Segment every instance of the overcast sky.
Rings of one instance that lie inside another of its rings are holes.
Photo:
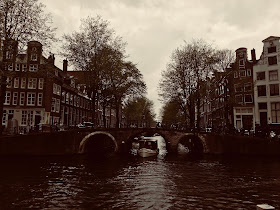
[[[218,48],[228,48],[234,50],[240,47],[244,47],[248,48],[248,57],[251,58],[250,51],[252,48],[256,48],[257,59],[260,55],[262,50],[262,40],[272,35],[276,36],[280,36],[280,0],[272,0],[203,0],[155,0],[39,0],[46,5],[47,12],[52,13],[54,25],[57,29],[58,37],[65,33],[70,33],[75,30],[79,29],[81,19],[91,16],[101,15],[102,18],[110,22],[110,27],[127,42],[127,52],[130,56],[128,59],[138,64],[139,71],[141,71],[148,88],[148,92],[147,97],[154,102],[154,107],[158,118],[159,112],[162,105],[158,100],[158,84],[161,77],[161,72],[165,69],[166,65],[169,60],[173,50],[183,44],[184,40],[189,41],[200,38],[210,42],[214,42]],[[56,64],[58,67],[62,68],[61,62],[62,58],[57,57]]]

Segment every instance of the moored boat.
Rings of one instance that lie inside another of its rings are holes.
[[[158,154],[158,149],[157,140],[147,139],[143,139],[145,140],[140,140],[139,143],[139,148],[137,152],[139,156],[144,157],[149,157],[154,156]]]

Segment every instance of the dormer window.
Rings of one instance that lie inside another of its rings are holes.
[[[33,72],[37,71],[38,67],[38,65],[34,64],[30,64],[29,69],[29,71]]]
[[[271,46],[273,47],[268,47],[268,53],[272,53],[276,52],[276,46]]]
[[[240,59],[239,62],[239,66],[240,68],[244,68],[245,67],[245,63],[244,59]]]
[[[9,64],[8,66],[8,70],[11,71],[13,71],[13,64]]]
[[[12,53],[9,51],[7,51],[6,54],[6,59],[11,59],[12,57]]]
[[[33,47],[32,50],[32,52],[37,52],[37,48],[35,47]]]
[[[37,61],[37,54],[33,53],[32,55],[31,53],[31,60],[33,61]]]

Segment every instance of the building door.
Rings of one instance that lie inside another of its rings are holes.
[[[267,126],[267,112],[260,112],[260,125],[261,127],[266,126]]]
[[[244,115],[242,116],[243,128],[246,130],[251,130],[253,127],[253,116],[251,115]]]

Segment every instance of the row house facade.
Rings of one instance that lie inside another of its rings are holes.
[[[7,78],[7,82],[3,112],[2,126],[7,127],[9,119],[16,120],[20,130],[27,130],[42,125],[48,126],[55,125],[64,125],[68,126],[75,125],[85,120],[90,120],[92,105],[91,100],[83,93],[78,90],[75,85],[75,78],[68,75],[67,70],[67,60],[64,61],[63,71],[54,65],[55,58],[53,54],[46,58],[42,55],[42,44],[36,41],[32,41],[28,43],[26,54],[19,54],[17,41],[5,39],[0,60],[4,68],[4,72]]]
[[[269,127],[273,129],[279,130],[280,124],[280,101],[279,88],[280,82],[279,78],[280,70],[280,37],[270,36],[262,41],[263,43],[263,51],[260,58],[254,66],[254,72],[253,77],[255,86],[254,87],[255,110],[256,126],[265,127]]]
[[[256,58],[255,49],[251,50],[251,60],[248,59],[247,48],[238,48],[236,51],[236,58],[234,63],[224,72],[215,72],[208,85],[209,89],[206,101],[201,108],[202,112],[202,121],[207,118],[207,122],[203,122],[204,127],[207,125],[217,130],[220,128],[232,128],[238,130],[250,130],[267,129],[280,131],[280,98],[279,89],[280,82],[279,78],[280,70],[280,37],[270,36],[262,41],[263,43],[263,51],[258,61]]]

